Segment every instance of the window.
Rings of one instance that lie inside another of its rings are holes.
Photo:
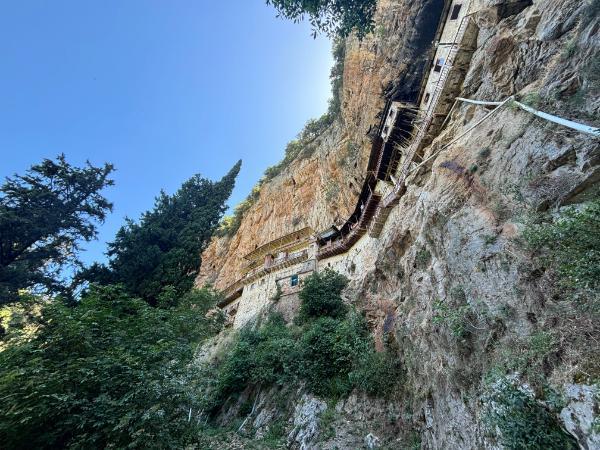
[[[292,275],[290,279],[290,284],[293,288],[293,286],[297,286],[299,282],[298,275]]]
[[[430,93],[426,93],[425,97],[424,98],[424,103],[427,104],[428,104],[430,97]]]
[[[462,4],[457,4],[455,5],[454,5],[451,13],[450,20],[455,20],[458,18],[460,11],[462,7]]]
[[[434,67],[434,71],[436,72],[440,72],[445,62],[445,59],[440,57],[440,58],[437,59]]]

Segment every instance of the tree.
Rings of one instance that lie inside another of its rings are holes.
[[[89,270],[97,276],[88,279],[105,283],[121,283],[131,295],[138,296],[153,304],[157,304],[160,298],[162,304],[175,304],[177,298],[192,288],[194,279],[201,265],[201,253],[208,243],[226,208],[226,202],[232,191],[241,166],[240,160],[220,181],[214,183],[197,174],[184,183],[174,195],[170,196],[163,192],[157,198],[153,209],[143,214],[139,223],[127,218],[127,224],[119,230],[114,241],[109,244],[108,253],[110,258],[109,273],[101,267],[94,266]]]
[[[25,327],[13,329],[7,325],[8,344],[0,354],[0,440],[2,448],[20,449],[93,448],[185,448],[200,438],[196,417],[200,410],[201,396],[196,392],[197,366],[190,362],[199,343],[218,332],[223,324],[223,316],[207,314],[219,300],[218,293],[208,289],[195,290],[185,295],[179,307],[166,310],[152,307],[140,299],[130,297],[119,287],[94,287],[73,307],[58,301],[45,302],[34,299],[18,304],[40,312],[32,314],[35,323]],[[207,448],[197,444],[194,448]]]
[[[303,288],[299,295],[301,300],[300,311],[300,318],[303,320],[326,316],[334,318],[339,318],[344,316],[347,312],[347,308],[342,299],[341,293],[348,283],[348,279],[342,275],[330,269],[326,269],[321,272],[315,272],[304,281]]]
[[[278,12],[278,16],[298,22],[302,20],[307,16],[313,28],[313,36],[316,36],[320,31],[331,37],[338,36],[345,37],[355,29],[360,39],[373,30],[374,24],[374,16],[376,8],[376,0],[266,0],[267,5],[273,5]]]
[[[97,168],[88,163],[82,168],[71,166],[61,154],[55,161],[46,159],[40,164],[32,166],[25,174],[8,177],[0,189],[0,304],[16,300],[20,289],[39,289],[48,293],[67,292],[67,286],[60,278],[62,269],[67,265],[80,265],[77,255],[81,241],[90,241],[97,236],[97,224],[104,221],[107,213],[112,210],[112,204],[100,193],[104,188],[113,184],[109,176],[114,169],[110,163]]]

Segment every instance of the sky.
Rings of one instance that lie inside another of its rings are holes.
[[[1,0],[0,9],[0,178],[23,172],[34,163],[64,153],[71,164],[82,165],[87,159],[96,166],[108,161],[116,166],[115,185],[104,193],[114,204],[114,211],[100,228],[99,241],[85,245],[84,262],[105,261],[104,251],[127,216],[135,219],[151,206],[160,189],[172,194],[189,177],[197,173],[211,179],[220,179],[239,158],[244,162],[229,204],[233,206],[243,200],[265,169],[282,158],[286,143],[295,137],[307,120],[325,113],[330,92],[331,44],[324,36],[312,39],[308,23],[296,24],[277,18],[274,10],[262,0],[115,0],[93,1],[69,0]]]

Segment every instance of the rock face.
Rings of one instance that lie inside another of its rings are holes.
[[[417,94],[423,68],[429,57],[426,49],[431,46],[443,4],[442,0],[400,1],[386,1],[379,2],[377,16],[379,32],[360,41],[354,38],[348,39],[345,52],[341,117],[317,139],[315,152],[309,157],[297,160],[261,189],[260,198],[246,214],[238,231],[234,236],[214,239],[202,256],[203,263],[196,285],[212,282],[217,288],[223,288],[240,277],[243,264],[243,255],[276,238],[306,226],[321,230],[337,222],[344,221],[353,209],[362,184],[371,146],[369,131],[377,126],[387,95],[402,99]]]
[[[505,108],[467,133],[489,111],[478,105],[458,104],[442,131],[423,154],[433,158],[409,180],[406,194],[390,215],[377,242],[364,247],[364,266],[353,275],[345,297],[366,312],[377,340],[394,340],[406,371],[406,395],[400,400],[386,402],[369,399],[351,407],[352,399],[339,401],[336,411],[345,416],[333,437],[322,437],[315,421],[322,407],[301,398],[294,431],[289,443],[300,448],[335,448],[361,448],[370,432],[389,448],[466,449],[499,448],[484,426],[481,398],[486,376],[497,369],[498,362],[539,352],[539,375],[568,401],[559,418],[582,448],[598,448],[599,438],[591,423],[598,420],[598,396],[588,382],[597,380],[598,349],[590,344],[598,334],[598,322],[579,314],[557,296],[549,274],[533,262],[519,239],[524,216],[599,197],[600,151],[598,139],[549,123],[517,109]],[[231,238],[215,239],[204,254],[199,284],[210,281],[222,288],[240,276],[242,256],[259,245],[307,224],[318,231],[352,211],[367,161],[369,142],[366,135],[383,106],[385,95],[401,98],[416,91],[431,35],[429,27],[441,10],[438,1],[379,1],[376,32],[362,43],[349,38],[345,62],[342,118],[320,137],[320,145],[310,158],[297,161],[262,189],[259,201],[248,211],[238,232]],[[475,20],[479,28],[477,45],[459,95],[494,102],[515,94],[546,112],[596,126],[600,124],[599,34],[598,1],[589,6],[580,0],[507,1],[500,8],[495,0],[476,1]],[[460,311],[469,331],[459,338],[452,332],[453,315],[439,313],[440,301]],[[365,409],[376,412],[369,417],[374,427],[353,434]],[[536,345],[536,336],[549,336],[547,346]],[[334,196],[325,194],[330,185],[338,186]],[[301,413],[309,403],[314,414]]]

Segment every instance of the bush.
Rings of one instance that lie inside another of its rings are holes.
[[[422,247],[416,252],[415,257],[415,267],[421,269],[425,269],[429,264],[431,260],[431,254],[429,250],[425,247]]]
[[[548,216],[542,217],[541,221],[527,223],[522,235],[530,249],[536,252],[538,257],[556,271],[563,286],[577,290],[590,290],[596,293],[600,287],[600,200],[594,200],[582,205],[579,209],[572,207],[565,208],[554,218]]]
[[[300,313],[300,319],[303,320],[325,316],[336,318],[344,316],[347,312],[347,308],[341,297],[341,292],[346,286],[348,282],[347,278],[330,269],[326,269],[319,273],[315,273],[307,278],[304,282],[303,288],[299,295],[301,300]]]
[[[352,315],[347,319],[342,321],[327,317],[321,317],[309,325],[300,340],[301,363],[299,376],[307,381],[308,388],[316,394],[328,397],[338,397],[349,393],[354,387],[349,375],[356,366],[360,355],[369,352],[371,345],[365,323],[357,315]]]
[[[370,351],[361,357],[357,368],[350,373],[350,379],[352,384],[362,391],[373,397],[387,397],[394,392],[404,376],[398,355],[396,355],[389,350],[381,352]]]
[[[508,449],[526,450],[530,449],[561,450],[577,449],[578,447],[574,438],[563,430],[555,414],[535,399],[533,393],[518,385],[515,379],[501,378],[490,386],[490,390],[484,399],[487,408],[485,420],[491,431],[499,430],[501,443]]]
[[[453,306],[438,300],[434,303],[433,308],[434,314],[431,321],[435,324],[441,324],[447,326],[455,337],[460,340],[464,339],[472,333],[474,329],[469,319],[473,312],[472,306],[468,304],[464,304],[460,306]]]
[[[194,421],[188,422],[188,410],[200,410],[199,396],[194,387],[196,371],[189,364],[198,343],[217,332],[219,328],[204,316],[217,299],[208,291],[199,291],[188,298],[186,305],[168,310],[150,307],[146,302],[129,296],[119,287],[110,286],[101,289],[95,288],[74,307],[67,306],[58,301],[38,303],[40,314],[33,315],[37,328],[32,334],[25,330],[21,340],[14,336],[9,346],[0,353],[0,438],[3,448],[158,448],[182,448],[194,440],[197,432]]]
[[[281,316],[277,315],[271,315],[263,326],[258,329],[252,329],[250,325],[241,330],[224,360],[217,370],[216,386],[209,396],[212,408],[218,406],[230,395],[242,391],[249,385],[281,383],[294,375],[297,358],[296,343]]]
[[[246,327],[239,332],[222,362],[216,367],[207,369],[206,390],[206,408],[214,413],[231,395],[241,392],[250,386],[265,386],[303,380],[311,392],[325,397],[336,398],[349,393],[352,389],[357,388],[375,396],[388,395],[398,384],[400,369],[397,361],[388,353],[380,355],[376,353],[364,318],[353,312],[349,314],[339,295],[348,281],[343,277],[329,269],[319,274],[314,274],[306,280],[300,295],[303,300],[304,319],[301,327],[287,326],[280,315],[271,315],[260,328]]]

